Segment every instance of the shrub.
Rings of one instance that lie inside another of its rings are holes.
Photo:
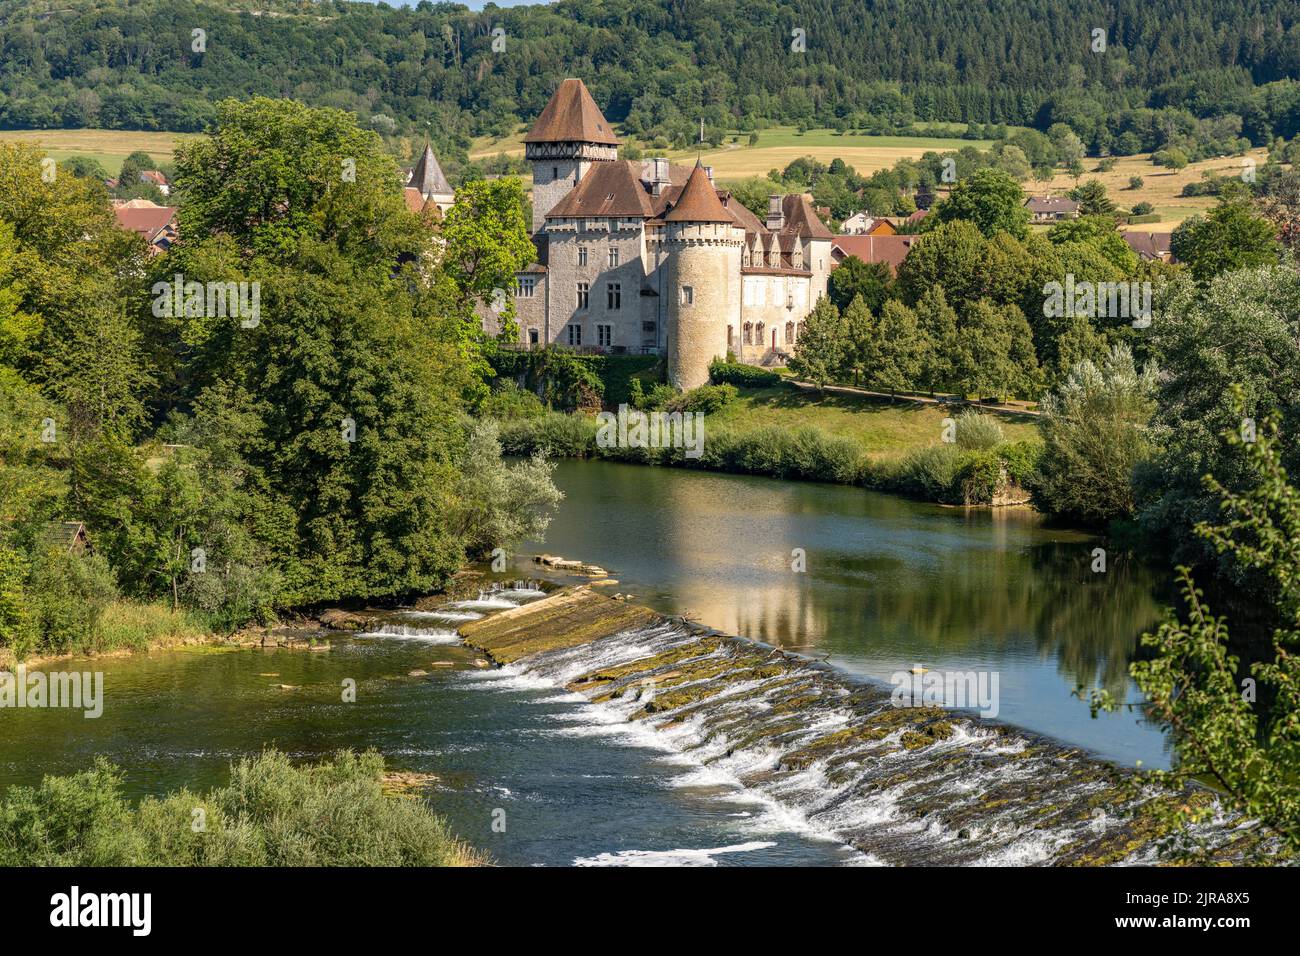
[[[991,451],[981,450],[965,453],[961,458],[961,462],[956,478],[955,489],[960,489],[960,501],[966,505],[991,503],[1000,485],[1003,465],[999,456]]]
[[[859,478],[861,447],[851,439],[827,434],[813,427],[790,429],[774,426],[764,426],[739,433],[724,429],[706,433],[703,458],[696,461],[682,457],[682,463],[723,471],[851,484]]]
[[[677,399],[681,393],[674,386],[664,383],[654,383],[649,390],[645,392],[642,380],[634,378],[630,381],[629,396],[629,403],[633,408],[644,411],[660,409]]]
[[[122,790],[122,774],[101,757],[89,771],[62,777],[46,777],[38,787],[12,787],[0,802],[0,866],[428,866],[465,865],[481,862],[475,853],[451,835],[444,821],[418,800],[385,795],[382,788],[383,757],[372,751],[361,755],[341,750],[332,760],[311,766],[293,766],[284,754],[270,751],[232,764],[230,784],[201,795],[182,790],[162,798],[147,797],[134,809]],[[194,808],[204,809],[205,829],[196,833],[191,826]]]
[[[899,489],[935,501],[952,503],[958,496],[957,482],[962,463],[962,453],[954,444],[942,444],[913,450],[906,455],[900,465],[898,475]]]
[[[1024,488],[1031,489],[1044,451],[1043,442],[1035,440],[1023,440],[1002,445],[998,449],[998,454],[1006,467],[1009,478]]]
[[[759,388],[772,387],[781,382],[781,376],[775,372],[754,366],[738,363],[730,363],[714,360],[709,367],[710,381],[714,384],[729,384],[745,387]]]
[[[991,450],[1003,442],[1004,436],[1000,422],[994,416],[968,409],[955,419],[955,438],[957,446],[964,450]]]
[[[666,405],[668,411],[713,413],[735,401],[738,395],[736,386],[728,383],[719,385],[704,385],[684,393],[676,397]]]
[[[512,381],[505,380],[498,383],[483,402],[479,412],[483,416],[503,421],[538,417],[545,413],[545,409],[538,397],[531,392],[520,388]]]
[[[591,455],[595,446],[595,437],[598,426],[594,419],[583,415],[573,415],[557,412],[548,412],[539,417],[501,423],[498,439],[506,455],[529,456],[539,452],[551,457],[582,458]]]

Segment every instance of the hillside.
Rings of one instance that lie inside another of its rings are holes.
[[[715,145],[729,129],[784,123],[888,133],[931,121],[1033,125],[1068,122],[1092,150],[1105,149],[1130,132],[1126,153],[1154,149],[1173,136],[1195,136],[1196,120],[1218,116],[1257,146],[1300,127],[1300,0],[995,0],[969,5],[940,0],[880,0],[851,4],[821,0],[577,0],[475,13],[452,3],[399,8],[337,0],[34,0],[0,5],[0,129],[96,128],[195,131],[211,119],[216,101],[259,93],[349,109],[381,132],[431,133],[443,150],[463,155],[473,135],[509,133],[536,116],[561,77],[582,75],[610,120],[635,135],[654,135],[681,149],[694,140],[701,116]],[[1107,51],[1091,51],[1092,28],[1107,30]],[[792,52],[792,29],[801,30],[807,49]],[[504,49],[492,50],[494,29],[504,29]]]

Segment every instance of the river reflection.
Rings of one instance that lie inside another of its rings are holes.
[[[848,671],[882,680],[918,664],[931,669],[998,671],[1001,679],[1000,719],[1079,744],[1125,764],[1169,765],[1162,735],[1128,711],[1091,720],[1086,706],[1069,694],[1077,684],[1101,685],[1135,703],[1141,696],[1126,675],[1140,633],[1157,625],[1163,613],[1156,594],[1163,576],[1123,555],[1110,555],[1105,574],[1090,570],[1098,539],[1076,531],[1049,527],[1029,510],[969,511],[929,505],[852,488],[599,462],[565,461],[557,467],[557,481],[567,497],[542,546],[530,547],[605,565],[620,579],[619,588],[668,613],[684,613],[718,629],[825,656]],[[794,570],[803,555],[806,572]]]

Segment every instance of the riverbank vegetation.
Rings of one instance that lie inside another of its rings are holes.
[[[123,791],[121,772],[101,757],[89,771],[62,777],[46,777],[38,787],[10,787],[0,798],[0,866],[461,866],[482,864],[483,857],[450,834],[444,821],[419,800],[383,792],[383,759],[373,751],[358,755],[347,750],[315,765],[295,765],[282,753],[270,751],[232,764],[229,784],[199,794],[184,789],[162,797],[147,797],[134,806]]]
[[[258,99],[224,104],[210,133],[187,142],[177,156],[176,196],[184,242],[152,256],[139,236],[117,229],[102,184],[69,174],[46,175],[39,151],[0,143],[0,647],[17,656],[134,645],[190,626],[218,631],[269,620],[285,607],[428,592],[441,586],[468,560],[540,532],[557,497],[545,463],[504,463],[491,429],[465,416],[484,399],[490,343],[474,308],[531,256],[517,178],[470,184],[441,223],[407,211],[395,162],[376,136],[339,111]]]

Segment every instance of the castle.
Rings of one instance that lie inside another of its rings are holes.
[[[533,167],[532,218],[537,260],[516,276],[515,302],[523,346],[555,344],[620,352],[666,355],[669,381],[685,389],[707,382],[709,361],[734,353],[738,360],[755,364],[783,364],[797,342],[801,323],[827,289],[833,235],[818,218],[807,195],[772,195],[764,222],[712,182],[711,170],[697,162],[693,168],[672,165],[665,159],[619,160],[617,138],[581,79],[564,79],[525,139],[525,158]]]

